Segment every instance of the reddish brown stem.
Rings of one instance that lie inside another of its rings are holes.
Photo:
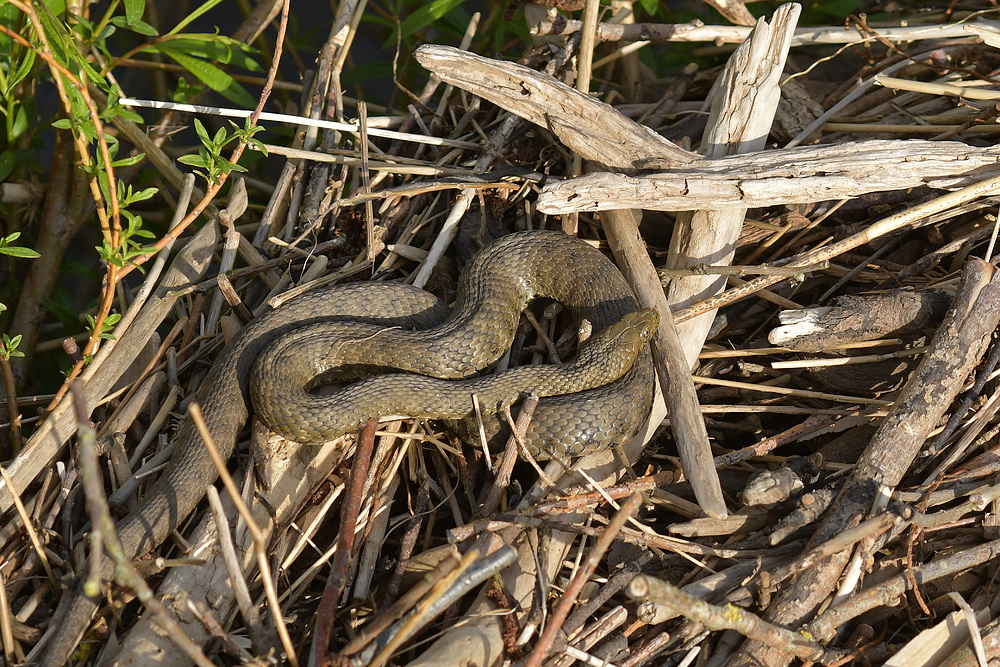
[[[347,575],[353,549],[357,520],[360,510],[365,482],[371,460],[375,433],[378,423],[378,419],[371,419],[366,424],[357,443],[342,512],[340,532],[331,572],[317,613],[315,637],[311,664],[320,665],[324,664],[332,627],[336,613],[336,604],[346,586]]]
[[[574,578],[557,605],[544,631],[526,662],[526,667],[539,667],[576,601],[584,586],[593,574],[597,566],[623,526],[638,510],[642,496],[636,492],[626,500],[605,529],[588,555],[586,562]]]

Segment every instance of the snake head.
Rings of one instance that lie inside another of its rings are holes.
[[[636,327],[640,339],[643,343],[648,342],[652,339],[659,326],[660,316],[658,311],[654,308],[647,308],[635,312]]]
[[[627,314],[612,326],[611,330],[626,341],[641,344],[649,342],[658,328],[660,316],[657,310],[653,308],[646,308]]]
[[[623,350],[628,349],[633,360],[643,346],[650,341],[659,324],[659,312],[655,309],[647,308],[629,313],[600,333],[594,342],[603,341],[610,347],[615,346]]]

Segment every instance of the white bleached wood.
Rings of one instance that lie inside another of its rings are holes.
[[[422,65],[445,81],[490,101],[531,122],[550,130],[568,147],[586,158],[612,168],[625,169],[639,168],[650,160],[659,160],[667,164],[685,164],[698,160],[698,156],[678,147],[649,128],[634,122],[610,106],[581,93],[551,77],[514,63],[490,59],[450,47],[426,44],[416,50],[415,57]]]
[[[706,209],[754,208],[856,197],[871,192],[899,190],[924,186],[943,189],[958,189],[1000,173],[1000,147],[977,147],[954,141],[896,140],[870,140],[764,151],[700,161],[691,165],[639,176],[602,172],[548,184],[542,189],[537,208],[546,214],[637,208],[674,211]]]
[[[779,81],[800,10],[799,4],[789,3],[778,8],[770,23],[760,19],[747,41],[734,52],[716,86],[715,94],[701,151],[708,158],[763,150],[780,96]],[[666,264],[667,269],[681,269],[700,264],[725,265],[731,263],[745,214],[745,208],[736,207],[723,210],[713,209],[681,214],[677,218]],[[725,276],[698,276],[674,280],[668,290],[668,303],[682,307],[719,293],[726,285]],[[714,310],[677,326],[680,340],[689,364],[694,366],[714,317]]]

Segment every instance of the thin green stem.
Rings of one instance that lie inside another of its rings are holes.
[[[112,0],[107,10],[101,20],[92,32],[92,37],[101,34],[113,16],[121,0]],[[88,47],[94,45],[88,43]]]

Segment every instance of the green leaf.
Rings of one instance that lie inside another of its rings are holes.
[[[0,151],[0,182],[4,182],[12,172],[14,167],[16,164],[16,156],[14,152],[9,150]]]
[[[252,71],[262,71],[262,66],[248,54],[258,52],[251,46],[222,35],[203,33],[194,33],[176,37],[167,38],[150,45],[144,50],[157,51],[164,48],[178,52],[201,59],[226,65],[234,65]]]
[[[196,9],[190,14],[179,22],[167,35],[171,35],[176,34],[183,30],[186,26],[199,17],[209,11],[222,1],[220,0],[207,0],[205,3]]]
[[[202,155],[184,155],[177,158],[179,162],[195,167],[206,168],[208,167],[208,163]]]
[[[130,166],[137,164],[143,160],[144,154],[140,153],[132,156],[112,161],[111,166],[115,168],[119,167]]]
[[[80,52],[73,47],[68,51],[80,67],[86,74],[90,81],[102,89],[106,91],[108,88],[104,78]]]
[[[659,7],[659,0],[640,0],[640,4],[646,13],[651,16],[655,16]]]
[[[3,92],[4,96],[8,95],[30,72],[35,60],[35,51],[31,50],[27,50],[16,72],[9,78],[7,87]]]
[[[66,4],[65,0],[44,0],[44,3],[48,9],[53,15],[60,16],[66,11]]]
[[[71,85],[67,79],[65,88],[66,94],[70,104],[72,119],[75,125],[89,122],[89,110],[84,100],[79,93],[75,86]],[[97,133],[92,133],[87,135],[94,139]],[[82,128],[77,128],[85,132],[87,131]]]
[[[184,103],[194,99],[203,92],[203,87],[196,84],[192,84],[187,81],[185,77],[179,76],[176,87],[172,96],[172,101]]]
[[[154,36],[158,35],[157,30],[151,25],[141,20],[131,23],[124,17],[120,16],[116,16],[111,18],[110,22],[116,26],[146,36]]]
[[[248,140],[249,146],[266,157],[269,155],[268,151],[265,145],[261,141],[252,138]]]
[[[129,199],[130,204],[150,199],[158,193],[158,188],[154,187],[150,187],[133,194]]]
[[[54,9],[50,12],[40,12],[38,15],[47,36],[52,53],[56,60],[64,66],[68,64],[66,56],[66,45],[70,38],[64,26],[61,22],[54,20],[54,15],[61,15],[65,10],[65,5],[63,5],[62,10],[57,13]]]
[[[24,105],[19,105],[15,112],[14,121],[11,132],[11,139],[17,139],[27,131],[30,125],[27,112]]]
[[[200,119],[194,118],[194,124],[197,135],[204,145],[210,142],[207,131]]]
[[[220,148],[224,146],[226,142],[227,136],[227,132],[225,127],[219,127],[211,142],[215,146]]]
[[[442,17],[449,11],[462,4],[465,0],[435,0],[432,2],[424,5],[403,20],[400,26],[401,37],[405,38],[421,30]]]
[[[0,247],[0,254],[20,258],[30,259],[39,258],[40,254],[30,248],[22,247]]]
[[[145,0],[124,0],[126,18],[129,26],[134,25],[141,20],[144,13],[145,4]]]
[[[257,105],[254,98],[226,72],[212,64],[173,50],[162,45],[159,50],[174,60],[207,86],[235,104],[243,108],[253,108]]]
[[[109,22],[102,27],[100,33],[93,36],[89,41],[92,43],[102,44],[117,31],[117,26]]]

